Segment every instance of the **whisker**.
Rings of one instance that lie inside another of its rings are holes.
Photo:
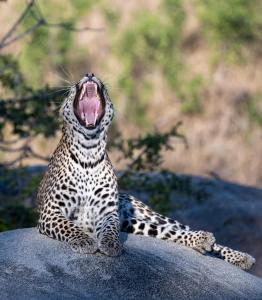
[[[59,76],[58,76],[61,81],[66,83],[68,85],[65,85],[70,87],[74,85],[76,83],[73,83],[66,79]]]
[[[57,91],[70,91],[71,87],[61,87],[61,88],[54,90]]]
[[[107,89],[109,89],[111,91],[117,91],[117,92],[121,91],[121,88],[117,86],[114,82],[117,78],[116,76],[103,76],[103,79],[102,80]]]
[[[114,76],[110,75],[111,76],[106,75],[101,77],[103,78],[103,83],[104,81],[108,83],[110,83],[108,82],[112,83],[116,81],[117,80],[117,76],[115,74]]]
[[[54,95],[64,91],[65,93],[62,94],[65,95],[69,92],[69,90],[63,89],[58,89],[60,90],[56,90],[46,94],[46,95],[51,96],[49,95]]]
[[[67,81],[70,85],[71,86],[76,84],[76,81],[73,79],[74,77],[70,71],[65,69],[65,67],[64,66],[60,66],[60,69],[67,79],[59,77],[64,81]]]

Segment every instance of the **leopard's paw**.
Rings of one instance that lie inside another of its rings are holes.
[[[121,255],[123,249],[122,245],[119,240],[112,239],[105,237],[99,241],[99,245],[98,247],[101,252],[106,255],[111,256],[117,256]]]
[[[92,254],[96,252],[98,248],[97,243],[95,240],[87,236],[83,237],[82,236],[77,238],[69,242],[69,244],[72,250],[75,252],[83,254]]]

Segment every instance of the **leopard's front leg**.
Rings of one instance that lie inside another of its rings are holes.
[[[54,239],[61,241],[67,242],[73,251],[80,253],[90,254],[97,252],[97,242],[79,227],[69,220],[63,215],[58,206],[56,209],[53,204],[53,210],[51,213],[48,208],[44,206],[43,211],[40,215],[38,222],[38,229],[40,233],[48,236]]]
[[[99,220],[97,221],[96,228],[96,234],[98,242],[98,247],[101,252],[109,256],[117,256],[121,254],[122,250],[122,245],[120,241],[120,224],[118,212],[118,208],[116,207],[115,206],[115,210],[110,212],[106,212],[103,216],[99,216]]]

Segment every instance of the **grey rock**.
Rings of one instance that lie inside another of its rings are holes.
[[[100,254],[82,256],[71,251],[67,245],[39,234],[35,229],[23,229],[0,233],[0,300],[47,299],[176,299],[221,299],[229,300],[234,299],[262,299],[262,279],[241,270],[217,258],[202,255],[191,249],[168,242],[140,236],[129,235],[125,245],[125,250],[122,256],[114,258],[104,256]]]

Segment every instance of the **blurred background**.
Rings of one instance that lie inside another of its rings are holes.
[[[182,220],[189,222],[193,211],[188,212],[188,220],[183,210],[194,204],[185,205],[187,199],[192,199],[196,205],[203,203],[209,196],[206,186],[223,182],[227,184],[232,196],[240,198],[243,193],[252,194],[241,206],[241,212],[252,208],[246,223],[257,235],[247,242],[234,228],[231,238],[236,239],[233,245],[243,245],[244,250],[249,250],[256,239],[257,250],[261,246],[261,215],[254,215],[261,206],[262,166],[262,58],[262,0],[228,0],[151,0],[137,1],[105,0],[31,1],[6,0],[0,2],[1,33],[0,38],[0,231],[35,225],[35,195],[45,167],[59,140],[61,126],[58,116],[59,108],[71,85],[78,81],[86,72],[93,72],[105,82],[116,109],[116,117],[110,132],[110,156],[116,169],[120,171],[120,184],[123,189],[131,189],[133,177],[126,176],[133,171],[154,174],[172,174],[172,181],[162,180],[152,185],[153,178],[146,187],[144,181],[136,186],[149,193],[149,202],[156,210],[171,215],[176,208]],[[237,203],[233,201],[232,214],[238,219],[244,218],[236,207]],[[174,190],[184,197],[177,205],[172,200]],[[225,226],[233,226],[232,215],[223,220]],[[255,187],[240,192],[244,185]],[[186,177],[179,177],[183,174],[192,174]],[[256,274],[262,274],[261,268]]]

